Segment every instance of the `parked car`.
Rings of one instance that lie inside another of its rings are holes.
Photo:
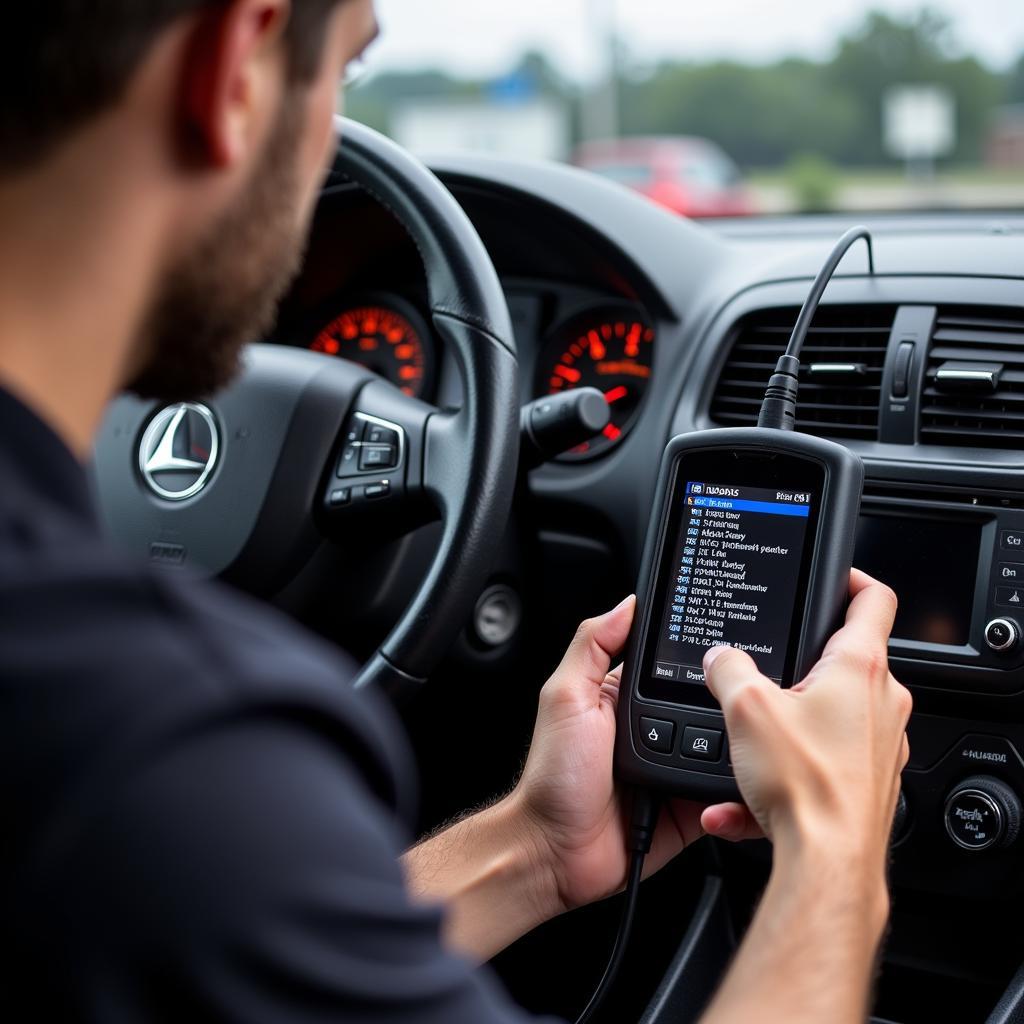
[[[632,188],[677,213],[692,217],[740,216],[756,212],[750,195],[744,186],[737,166],[717,144],[704,138],[680,136],[676,137],[638,137],[585,143],[578,149],[574,158],[576,165]]]

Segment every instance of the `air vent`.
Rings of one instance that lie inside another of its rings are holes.
[[[920,442],[924,444],[1024,450],[1024,311],[991,307],[940,307],[929,354],[921,406]]]
[[[882,375],[896,308],[890,306],[821,307],[812,324],[801,355],[801,380],[796,426],[799,431],[829,438],[877,440]],[[726,426],[755,425],[766,386],[779,356],[784,352],[799,312],[797,307],[757,311],[737,322],[729,358],[718,382],[711,409],[711,420]]]

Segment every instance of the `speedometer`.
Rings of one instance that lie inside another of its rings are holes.
[[[339,314],[318,333],[310,346],[312,350],[344,358],[366,367],[400,388],[405,394],[419,398],[429,398],[433,371],[433,360],[427,332],[418,315],[411,309],[399,310],[390,302],[356,306]]]
[[[652,373],[652,353],[655,331],[645,316],[635,307],[615,307],[590,310],[573,317],[555,329],[542,354],[538,368],[537,395],[558,394],[571,389],[589,386],[596,387],[603,393],[610,408],[611,420],[602,434],[560,457],[566,460],[588,458],[606,451],[624,437],[633,424]]]

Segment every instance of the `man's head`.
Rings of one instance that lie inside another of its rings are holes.
[[[371,0],[51,0],[23,6],[0,38],[0,183],[30,179],[77,146],[87,151],[89,138],[133,140],[108,159],[130,161],[140,186],[150,181],[153,205],[165,213],[160,262],[130,353],[126,353],[123,381],[148,396],[177,399],[210,392],[231,378],[242,344],[263,330],[297,265],[316,192],[333,139],[332,119],[342,70],[366,47],[376,31]],[[83,174],[96,174],[96,161],[83,160]]]

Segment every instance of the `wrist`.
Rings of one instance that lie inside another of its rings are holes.
[[[499,829],[526,883],[531,902],[536,909],[539,924],[561,914],[567,909],[561,896],[558,859],[542,822],[533,812],[520,787],[516,788],[490,809],[496,814]]]
[[[403,862],[411,894],[416,900],[446,905],[445,936],[454,947],[478,960],[486,960],[527,932],[558,913],[557,886],[551,858],[542,837],[514,793],[504,799],[456,823],[407,852]]]
[[[890,906],[887,873],[888,843],[880,844],[875,837],[859,838],[847,827],[830,827],[825,823],[802,822],[778,829],[773,834],[773,863],[771,883],[780,887],[805,891],[846,904],[860,914],[871,942],[880,939],[888,921]]]

